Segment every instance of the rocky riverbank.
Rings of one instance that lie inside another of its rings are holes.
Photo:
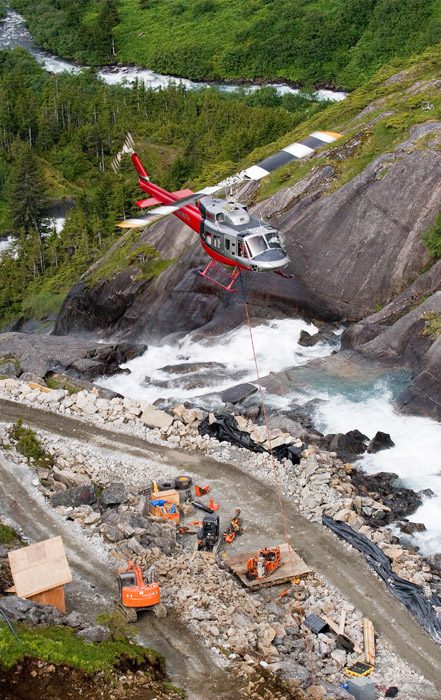
[[[146,564],[156,562],[166,603],[222,658],[227,657],[239,674],[250,674],[263,660],[278,677],[288,677],[304,687],[339,682],[342,667],[357,657],[335,647],[332,635],[315,636],[300,620],[308,613],[337,615],[337,610],[346,609],[351,637],[362,642],[362,615],[316,574],[308,576],[301,587],[300,600],[292,595],[279,600],[262,594],[251,596],[242,590],[230,575],[198,554],[187,554],[171,529],[149,521],[143,515],[146,487],[153,479],[177,476],[156,463],[133,456],[118,459],[92,446],[86,446],[48,434],[41,434],[40,438],[53,463],[50,468],[37,467],[35,484],[64,517],[73,520],[95,537],[120,561],[135,556]],[[323,514],[332,515],[376,542],[391,559],[393,570],[405,579],[422,585],[428,595],[439,590],[439,571],[414,551],[404,548],[385,526],[372,528],[368,523],[372,516],[378,521],[391,510],[378,493],[358,494],[352,479],[355,473],[352,465],[339,459],[337,454],[303,442],[296,436],[274,428],[269,438],[281,444],[302,448],[297,466],[287,459],[276,463],[283,495],[310,520],[320,522]],[[269,483],[274,484],[274,465],[268,452],[255,453],[199,434],[201,421],[215,422],[215,416],[179,405],[171,415],[131,400],[99,398],[98,392],[81,392],[71,396],[60,390],[55,392],[33,389],[16,380],[6,380],[0,384],[1,395],[49,410],[79,417],[96,424],[110,423],[119,430],[148,438],[152,442],[212,456],[221,461],[227,461]],[[391,661],[391,649],[379,638],[376,672],[383,681],[418,688],[421,697],[431,697],[427,687],[395,658]],[[267,438],[262,428],[245,417],[237,416],[238,424],[264,449]],[[244,615],[243,627],[231,621],[239,615]],[[80,492],[90,499],[82,503],[75,500]],[[7,445],[9,441],[4,428],[2,442]],[[124,486],[119,481],[124,473]]]

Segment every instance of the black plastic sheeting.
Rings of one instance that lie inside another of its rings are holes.
[[[441,598],[437,596],[430,598],[424,595],[422,587],[405,580],[394,573],[391,568],[391,561],[380,548],[363,535],[355,531],[347,524],[324,515],[321,521],[341,538],[348,542],[359,551],[363,553],[367,561],[384,581],[392,594],[402,602],[415,617],[421,625],[437,643],[441,645]]]
[[[267,452],[267,450],[253,441],[248,432],[239,430],[235,417],[230,415],[220,415],[216,417],[216,421],[210,424],[207,418],[199,424],[198,430],[201,436],[208,435],[217,439],[221,442],[225,441],[238,446],[243,447],[254,452]],[[282,445],[271,450],[278,460],[288,459],[294,464],[300,464],[300,455],[305,446],[297,447],[293,445]]]
[[[264,448],[253,441],[248,433],[239,429],[234,416],[225,415],[216,416],[216,421],[210,424],[207,419],[203,420],[198,427],[199,434],[203,436],[208,435],[217,439],[221,442],[225,441],[245,448],[254,452],[265,452]]]

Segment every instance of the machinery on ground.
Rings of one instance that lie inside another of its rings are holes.
[[[117,224],[122,228],[145,227],[155,220],[172,213],[198,234],[204,251],[209,255],[210,260],[200,275],[229,292],[235,292],[234,283],[242,270],[258,272],[274,272],[288,278],[282,271],[289,263],[282,234],[276,228],[249,214],[247,206],[236,201],[232,195],[226,200],[212,196],[217,192],[228,189],[231,193],[233,185],[253,181],[258,181],[278,168],[296,160],[309,156],[320,147],[330,144],[340,138],[341,134],[325,131],[316,131],[304,139],[287,146],[264,160],[219,183],[196,192],[185,190],[170,192],[153,183],[135,150],[132,136],[127,134],[123,147],[113,160],[112,165],[117,171],[124,153],[129,155],[138,174],[138,184],[143,191],[149,194],[149,198],[136,201],[137,206],[142,209],[154,207],[146,217],[125,219]],[[225,285],[208,275],[219,264],[231,267],[229,283]]]
[[[231,544],[237,536],[241,536],[243,532],[242,523],[240,516],[241,510],[237,509],[234,516],[231,520],[229,525],[226,529],[223,534],[223,538],[226,544]]]
[[[150,567],[145,580],[141,567],[132,561],[129,561],[126,568],[118,570],[118,578],[119,598],[118,605],[120,610],[124,615],[127,622],[136,622],[137,618],[137,612],[151,608],[160,604],[160,588],[155,579],[155,574],[154,567]]]
[[[269,576],[281,566],[281,555],[280,548],[279,546],[271,548],[262,548],[255,556],[248,560],[246,576],[249,580],[257,580],[265,578]]]
[[[219,516],[212,513],[210,513],[204,516],[201,527],[197,535],[198,540],[197,543],[197,547],[198,551],[205,551],[212,552],[218,541],[220,525]]]

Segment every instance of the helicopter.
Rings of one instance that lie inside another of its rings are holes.
[[[138,175],[138,185],[151,197],[136,201],[137,206],[143,210],[154,207],[147,215],[139,218],[127,218],[116,225],[121,228],[145,227],[150,223],[169,214],[173,214],[198,234],[203,248],[210,258],[204,270],[197,271],[199,275],[228,292],[236,292],[234,284],[243,269],[255,272],[273,272],[287,278],[291,277],[282,271],[290,263],[282,233],[272,226],[250,215],[246,205],[236,201],[232,195],[227,199],[212,196],[222,190],[231,189],[235,184],[260,180],[278,168],[288,163],[308,156],[321,147],[334,142],[342,136],[338,132],[316,131],[301,141],[293,143],[258,163],[217,184],[195,192],[188,189],[170,192],[152,182],[136,151],[132,136],[128,132],[122,148],[111,162],[116,172],[124,155],[129,154]],[[229,276],[229,284],[223,284],[209,274],[220,264],[233,268]]]

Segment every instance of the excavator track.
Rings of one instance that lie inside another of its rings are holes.
[[[130,623],[128,624],[136,623],[138,617],[136,609],[127,607],[118,602],[117,605],[117,610],[120,615],[124,618],[125,622]]]

